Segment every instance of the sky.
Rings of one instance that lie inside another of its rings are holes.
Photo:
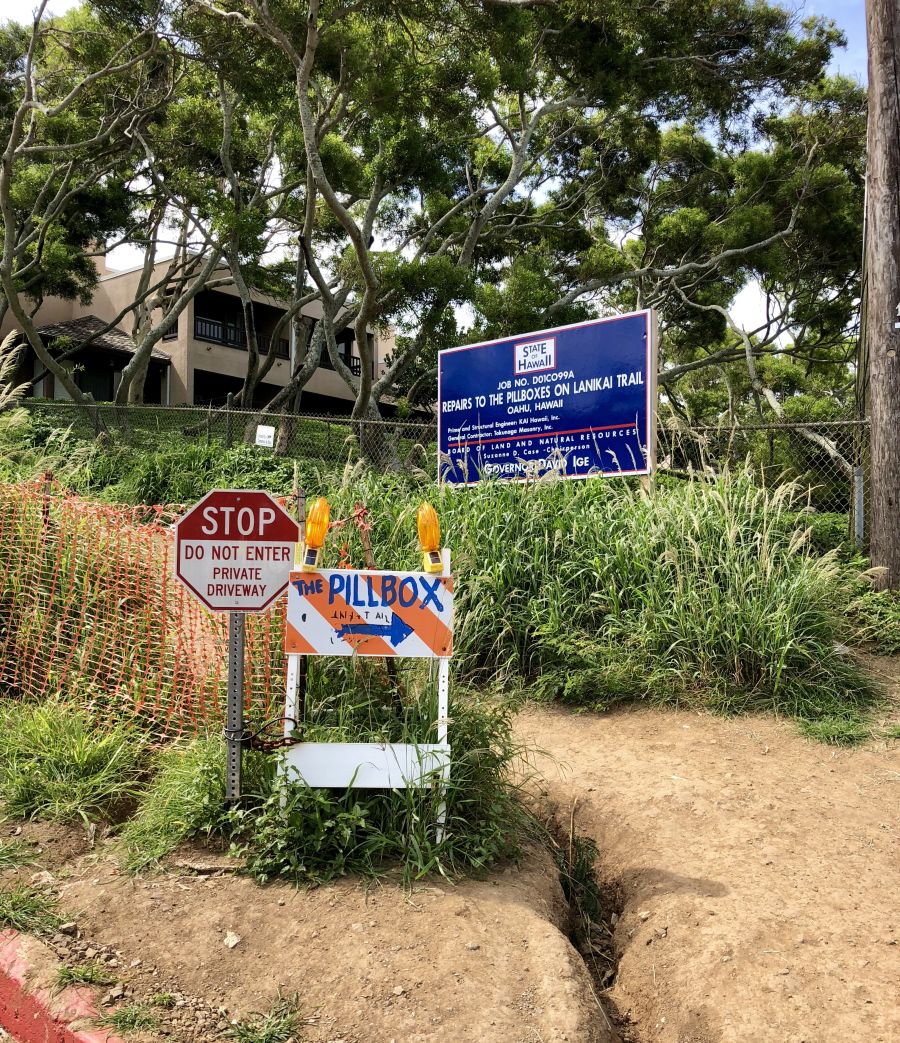
[[[848,43],[846,50],[838,54],[832,64],[835,71],[865,79],[866,59],[864,0],[787,0],[787,4],[804,15],[815,14],[832,18],[846,32]],[[36,6],[35,0],[4,0],[0,6],[0,17],[21,21],[28,20]],[[50,11],[59,13],[75,5],[76,0],[50,0]]]
[[[866,80],[865,0],[796,0],[791,4],[802,16],[819,15],[833,19],[847,36],[847,47],[835,54],[831,64],[832,71],[855,77],[862,83]],[[734,317],[740,323],[752,326],[758,322],[761,315],[761,296],[757,287],[749,286],[735,300],[733,308]],[[22,21],[29,20],[36,5],[35,0],[2,0],[2,17]],[[137,263],[137,256],[129,247],[112,253],[108,259],[109,266],[125,268]],[[50,11],[59,13],[75,5],[78,0],[50,0]]]

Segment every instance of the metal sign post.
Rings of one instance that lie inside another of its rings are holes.
[[[245,614],[241,612],[230,612],[229,617],[228,673],[226,719],[225,731],[227,744],[226,763],[226,804],[230,806],[236,803],[241,795],[242,743],[244,729],[243,718],[244,683]]]
[[[269,493],[256,490],[213,490],[175,523],[175,576],[211,612],[228,613],[228,662],[226,715],[224,731],[226,742],[226,804],[233,805],[241,796],[241,754],[244,737],[243,703],[244,695],[245,614],[263,612],[282,594],[287,585],[299,535],[298,524]]]

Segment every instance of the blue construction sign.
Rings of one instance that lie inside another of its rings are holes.
[[[440,351],[438,361],[438,435],[440,480],[452,484],[472,484],[487,476],[522,480],[552,471],[570,479],[601,475],[634,475],[651,473],[654,465],[656,400],[655,317],[649,310]]]

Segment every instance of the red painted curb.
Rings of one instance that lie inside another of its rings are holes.
[[[96,1018],[98,1013],[94,1004],[94,991],[88,988],[67,988],[58,992],[51,991],[48,982],[42,983],[36,969],[35,956],[46,956],[42,961],[46,967],[48,955],[58,965],[58,961],[42,943],[12,930],[2,930],[0,934],[0,1026],[11,1034],[18,1043],[125,1043],[120,1037],[106,1030],[75,1028],[77,1022]]]

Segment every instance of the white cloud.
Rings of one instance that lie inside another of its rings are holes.
[[[38,0],[4,0],[2,11],[2,19],[24,23],[31,22],[35,13],[39,6]],[[77,5],[78,0],[50,0],[47,10],[51,14],[60,14]]]

